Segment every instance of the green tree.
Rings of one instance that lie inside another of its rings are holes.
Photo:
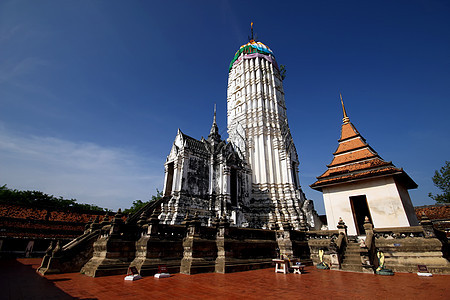
[[[7,188],[6,184],[0,187],[0,202],[11,204],[15,204],[24,205],[30,207],[43,206],[47,207],[60,208],[76,208],[84,210],[89,210],[100,211],[104,210],[104,209],[95,205],[88,204],[84,204],[76,203],[77,199],[65,199],[62,197],[55,197],[51,195],[46,194],[40,191],[22,191],[14,189],[14,190]]]
[[[434,175],[432,178],[432,180],[435,186],[439,188],[443,193],[441,194],[432,195],[432,193],[429,193],[429,197],[436,201],[438,203],[450,203],[450,161],[446,161],[445,164],[440,170],[436,170]]]
[[[151,199],[147,201],[137,200],[133,201],[133,203],[131,207],[123,211],[124,213],[130,215],[135,213],[143,207],[149,203],[152,202],[156,201],[162,198],[162,191],[159,191],[157,188],[156,191],[156,195],[152,195]]]

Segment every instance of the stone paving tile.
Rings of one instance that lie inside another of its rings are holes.
[[[122,275],[92,278],[76,273],[49,275],[42,277],[36,274],[35,270],[40,262],[40,259],[20,259],[0,262],[0,299],[149,299],[301,299],[450,299],[450,275],[435,275],[431,278],[419,277],[415,274],[403,273],[397,273],[393,276],[382,276],[358,273],[324,270],[318,270],[313,267],[306,267],[307,273],[303,275],[274,273],[273,268],[244,272],[225,274],[216,274],[212,273],[192,275],[175,274],[169,278],[163,279],[156,279],[150,276],[134,282],[125,282]]]

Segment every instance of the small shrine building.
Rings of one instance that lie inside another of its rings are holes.
[[[322,192],[324,201],[328,225],[330,230],[335,230],[341,217],[348,227],[348,235],[364,235],[364,222],[366,215],[375,228],[398,227],[417,226],[418,222],[408,191],[418,186],[407,174],[402,168],[397,168],[393,163],[383,160],[373,148],[367,143],[347,116],[341,95],[341,102],[344,116],[339,143],[337,150],[333,153],[334,157],[326,172],[317,177],[317,181],[311,185],[311,188]]]

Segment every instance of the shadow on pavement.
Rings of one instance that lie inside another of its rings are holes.
[[[35,270],[32,266],[32,264],[24,264],[14,259],[0,259],[0,299],[80,299],[72,297],[57,287],[49,280],[37,274]]]

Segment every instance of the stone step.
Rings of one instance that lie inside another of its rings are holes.
[[[357,255],[345,255],[345,256],[341,258],[344,260],[357,260],[361,261],[361,256]]]
[[[359,257],[353,257],[351,258],[344,258],[343,263],[357,263],[361,264],[361,258]]]
[[[342,256],[345,257],[359,257],[361,256],[359,252],[357,253],[346,253]]]
[[[341,267],[342,270],[349,271],[362,272],[363,270],[361,265],[351,264],[342,264]]]
[[[349,253],[357,253],[366,252],[367,254],[368,250],[367,249],[361,248],[357,247],[359,248],[346,248],[346,251],[344,252]]]
[[[372,267],[370,266],[364,267],[363,265],[359,264],[342,264],[341,266],[341,270],[348,271],[360,272],[364,273],[368,273],[373,274],[374,272]]]
[[[359,249],[361,248],[359,244],[348,244],[347,247],[347,249]]]

